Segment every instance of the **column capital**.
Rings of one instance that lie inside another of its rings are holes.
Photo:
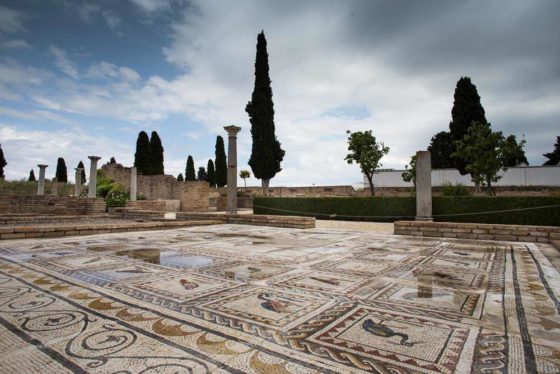
[[[102,158],[99,156],[88,156],[88,157],[92,162],[96,162]]]
[[[84,168],[75,168],[75,171],[78,172],[85,170]]]
[[[229,137],[236,136],[241,131],[241,127],[235,126],[236,125],[232,125],[228,126],[225,126],[224,128],[227,132]]]
[[[41,169],[46,169],[48,166],[49,165],[43,164],[38,164],[37,166]]]

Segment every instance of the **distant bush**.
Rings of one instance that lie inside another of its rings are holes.
[[[37,194],[37,181],[28,181],[27,179],[17,180],[6,180],[0,179],[0,194],[5,194],[23,196],[31,196]],[[74,184],[69,184],[59,183],[57,191],[59,196],[68,196],[73,194],[74,188]],[[52,190],[52,182],[49,180],[45,180],[45,195],[50,195]]]
[[[445,182],[442,187],[443,196],[469,196],[470,194],[469,190],[468,189],[464,184],[458,183],[454,185],[453,184],[449,182]]]
[[[97,195],[106,198],[108,193],[113,189],[117,187],[118,184],[116,183],[111,179],[107,177],[105,173],[102,169],[98,169],[97,172],[96,191]]]
[[[107,207],[124,207],[128,198],[128,194],[125,190],[121,184],[116,184],[107,194],[105,199]]]

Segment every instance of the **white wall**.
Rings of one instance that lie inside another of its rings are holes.
[[[494,185],[499,186],[560,186],[560,166],[520,166],[518,167],[512,167],[505,171],[500,173],[503,177]],[[462,176],[456,169],[432,169],[432,186],[441,186],[446,182],[454,184],[460,183],[469,186],[474,186],[469,175]],[[375,187],[413,187],[412,182],[404,182],[401,175],[404,170],[395,170],[391,171],[382,171],[374,174],[373,181]],[[369,187],[368,180],[364,177],[364,186]]]

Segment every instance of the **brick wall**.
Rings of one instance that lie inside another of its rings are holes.
[[[546,226],[511,225],[489,224],[463,223],[437,222],[409,221],[396,221],[394,224],[394,233],[400,235],[405,235],[435,237],[441,237],[465,239],[493,240],[506,241],[535,242],[542,242],[547,243],[552,240],[560,240],[560,227]]]
[[[283,227],[304,229],[315,228],[315,218],[311,217],[285,216],[264,215],[242,214],[233,215],[229,214],[202,214],[176,213],[176,220],[219,220],[224,223],[237,224],[243,224],[261,226]]]
[[[166,202],[162,200],[138,200],[136,201],[127,201],[125,206],[127,210],[140,210],[159,211],[166,212]]]
[[[139,173],[137,174],[137,192],[149,200],[155,200],[159,199],[166,200],[180,200],[180,211],[207,212],[209,209],[209,197],[210,189],[207,182],[178,182],[175,177],[168,175],[155,175],[145,176]],[[131,169],[117,163],[113,164],[108,163],[101,167],[106,172],[107,177],[122,185],[128,190],[130,189],[130,177]]]
[[[71,215],[100,214],[105,213],[106,207],[105,201],[100,198],[91,199],[87,198],[64,197],[50,196],[27,196],[5,195],[0,195],[0,214],[20,214],[25,213],[55,215]]]

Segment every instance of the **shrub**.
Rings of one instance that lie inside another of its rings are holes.
[[[528,196],[494,197],[463,196],[447,197],[433,197],[433,216],[436,221],[484,223],[560,226],[560,197],[538,197]],[[411,197],[324,197],[288,198],[254,197],[253,208],[255,214],[314,216],[318,219],[357,220],[380,222],[390,222],[398,220],[409,220],[415,218],[415,198]],[[543,207],[548,206],[550,208],[526,209],[533,207]]]
[[[453,184],[449,182],[445,182],[442,187],[443,196],[469,196],[470,194],[469,190],[468,189],[464,184],[460,183],[458,183],[454,185]]]
[[[108,193],[114,188],[118,185],[118,184],[113,181],[114,180],[108,178],[105,173],[102,169],[98,169],[97,172],[96,191],[97,195],[106,198]]]
[[[107,193],[106,198],[106,203],[107,207],[124,207],[127,201],[128,193],[124,190],[123,186],[119,184],[115,184],[115,186]]]

